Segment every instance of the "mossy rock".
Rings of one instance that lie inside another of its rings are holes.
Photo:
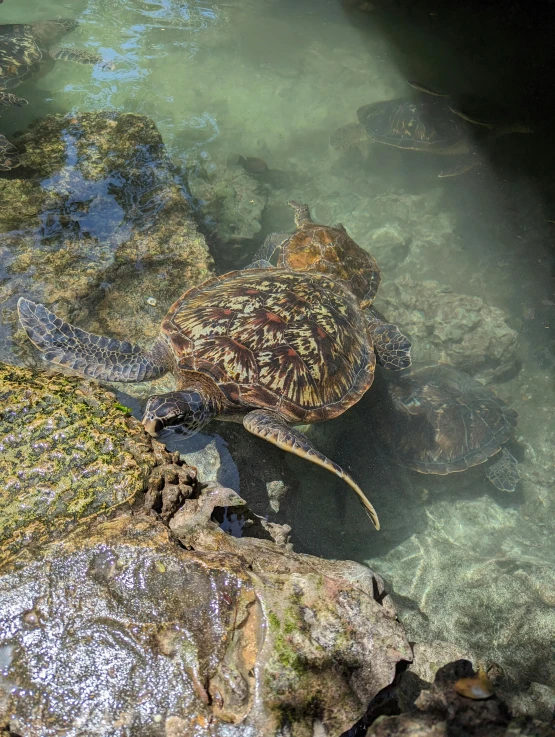
[[[52,538],[78,521],[119,507],[132,505],[139,494],[146,489],[148,479],[156,462],[151,445],[140,424],[116,403],[114,396],[94,384],[61,375],[53,376],[0,363],[0,563],[15,554],[24,546]]]

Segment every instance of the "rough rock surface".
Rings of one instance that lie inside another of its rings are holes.
[[[0,331],[0,357],[8,356],[7,340],[16,323],[13,309],[20,294],[45,303],[61,316],[91,330],[134,341],[148,341],[156,335],[161,320],[171,303],[187,289],[211,274],[212,260],[202,236],[196,231],[188,196],[166,153],[160,134],[151,120],[141,115],[110,113],[85,113],[74,116],[49,116],[36,122],[15,143],[24,150],[21,167],[9,177],[0,179],[0,250],[3,278],[0,288],[0,304],[4,326]],[[16,353],[28,354],[28,345],[19,331]]]
[[[115,507],[131,505],[146,487],[148,478],[156,462],[150,441],[137,421],[128,417],[124,408],[117,404],[113,395],[88,382],[59,375],[53,376],[0,363],[0,561],[17,552],[20,548],[64,530],[78,519],[101,513]]]
[[[404,276],[393,283],[389,283],[380,290],[375,306],[408,333],[413,342],[412,356],[414,361],[444,361],[487,382],[504,375],[509,375],[518,370],[518,334],[506,323],[506,316],[500,309],[487,305],[481,298],[456,293],[450,288],[433,281],[418,282]]]

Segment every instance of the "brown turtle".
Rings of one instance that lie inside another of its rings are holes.
[[[317,273],[296,272],[288,269],[257,269],[232,272],[209,280],[187,291],[170,309],[161,326],[161,335],[149,351],[122,341],[94,335],[64,322],[44,306],[20,297],[18,304],[20,321],[28,336],[48,361],[101,380],[131,382],[153,379],[172,371],[177,381],[177,391],[149,398],[142,423],[152,436],[171,426],[179,426],[184,433],[193,434],[214,418],[242,422],[247,431],[333,472],[354,489],[377,529],[379,524],[375,510],[354,480],[342,469],[317,450],[307,438],[291,425],[318,422],[336,417],[355,404],[372,384],[375,366],[372,333],[360,305],[339,279]]]
[[[61,19],[63,20],[47,20],[29,24],[0,24],[0,106],[19,106],[27,104],[27,100],[20,98],[9,92],[31,77],[48,70],[48,66],[56,60],[73,61],[91,64],[102,62],[101,57],[79,49],[56,47],[57,41],[64,35],[77,27],[78,23],[73,20]],[[1,135],[0,142],[0,170],[9,170],[19,166],[19,158],[16,147]],[[107,68],[112,65],[104,64]]]
[[[497,127],[469,116],[457,109],[454,102],[450,97],[415,82],[408,83],[428,96],[418,100],[404,98],[370,103],[357,109],[358,122],[338,128],[330,137],[330,145],[337,150],[346,150],[366,140],[384,144],[407,150],[412,150],[435,154],[460,157],[454,166],[440,173],[438,177],[453,177],[466,172],[480,164],[482,159],[470,133],[469,123],[490,129],[492,135],[498,136],[514,132],[530,132],[527,128],[520,125]]]
[[[462,471],[485,462],[501,451],[500,458],[486,467],[486,476],[498,490],[513,492],[519,479],[517,461],[503,445],[513,436],[518,415],[491,391],[467,374],[447,364],[438,364],[419,368],[403,374],[388,382],[387,407],[379,401],[376,405],[376,424],[372,426],[384,439],[393,452],[396,463],[422,473],[443,475]]]
[[[289,200],[288,204],[294,209],[296,229],[294,233],[272,233],[266,238],[253,263],[248,268],[271,268],[273,258],[278,268],[288,268],[297,271],[323,273],[340,280],[355,297],[368,319],[378,363],[388,369],[397,370],[407,368],[411,363],[410,352],[411,344],[408,338],[402,334],[396,326],[388,322],[372,307],[380,282],[380,271],[375,259],[351,238],[342,224],[330,226],[313,223],[308,206]]]

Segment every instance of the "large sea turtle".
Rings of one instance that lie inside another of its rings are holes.
[[[517,125],[498,127],[468,116],[456,108],[454,101],[448,96],[415,82],[408,82],[412,87],[426,94],[425,98],[415,100],[403,98],[371,103],[357,109],[358,123],[349,124],[338,129],[330,136],[330,145],[337,150],[346,150],[364,141],[369,140],[403,149],[458,157],[456,165],[439,173],[438,177],[451,177],[463,174],[481,163],[482,158],[472,138],[469,123],[490,129],[489,135],[497,136],[515,132],[530,132],[525,126]]]
[[[265,240],[249,268],[272,267],[273,258],[278,268],[288,268],[297,271],[323,273],[341,281],[357,300],[367,316],[378,363],[386,368],[393,370],[405,369],[411,365],[410,351],[411,347],[410,340],[400,332],[396,325],[389,323],[372,306],[381,279],[378,265],[373,257],[363,249],[350,237],[342,224],[330,226],[313,223],[308,206],[292,200],[287,203],[294,209],[296,229],[293,233],[271,233]]]
[[[513,434],[518,415],[491,391],[467,374],[447,364],[424,366],[399,375],[387,382],[387,406],[381,400],[376,403],[374,432],[378,432],[392,451],[396,462],[421,473],[443,475],[462,471],[487,461],[501,451],[500,458],[486,467],[486,476],[497,489],[510,492],[514,491],[519,479],[517,460],[503,446]]]
[[[48,70],[48,65],[56,60],[74,61],[91,64],[102,63],[101,57],[79,49],[54,46],[62,36],[77,27],[77,21],[62,19],[41,21],[30,24],[0,24],[0,106],[19,106],[27,104],[26,100],[9,92],[31,77]],[[0,135],[0,170],[9,170],[18,166],[20,162],[17,150],[5,137]]]
[[[192,435],[214,418],[242,422],[247,431],[329,470],[347,482],[357,494],[376,528],[380,526],[374,509],[354,480],[342,469],[318,451],[306,437],[291,425],[316,422],[336,417],[358,401],[372,384],[375,366],[372,331],[357,301],[340,280],[317,273],[296,272],[289,269],[256,269],[231,272],[188,290],[170,309],[161,326],[161,335],[150,350],[90,333],[64,322],[42,305],[20,298],[18,304],[20,321],[31,340],[48,361],[101,380],[132,382],[154,379],[169,371],[177,378],[177,391],[149,398],[143,420],[146,431],[155,436],[168,426],[180,426],[182,431]]]

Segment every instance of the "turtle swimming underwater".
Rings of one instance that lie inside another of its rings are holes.
[[[0,24],[0,105],[11,105],[20,106],[28,103],[25,99],[17,97],[8,91],[17,87],[24,81],[42,71],[47,71],[49,62],[54,63],[55,60],[62,60],[93,64],[102,63],[101,57],[79,49],[58,47],[54,46],[61,37],[78,26],[76,21],[62,19],[41,21],[30,24]],[[2,136],[0,140],[0,170],[10,170],[20,164],[17,149]]]
[[[161,326],[161,335],[149,351],[126,342],[94,335],[64,322],[42,305],[20,298],[18,302],[19,319],[28,336],[48,361],[74,370],[82,375],[109,381],[132,382],[154,379],[170,371],[177,378],[177,391],[149,397],[142,424],[152,436],[170,426],[181,426],[182,431],[192,435],[214,418],[241,422],[249,432],[333,472],[353,488],[377,529],[380,525],[374,509],[352,477],[316,449],[292,424],[312,423],[336,417],[355,404],[372,384],[376,362],[370,325],[354,297],[339,280],[317,273],[296,272],[288,269],[256,269],[231,272],[189,289],[170,309]]]
[[[422,473],[443,475],[462,471],[485,462],[501,450],[501,458],[486,467],[486,476],[497,489],[510,492],[515,490],[519,477],[517,460],[503,446],[513,434],[518,415],[491,391],[467,374],[447,364],[420,367],[403,374],[388,382],[388,407],[376,405],[376,421],[380,426],[380,432],[398,464]]]
[[[469,134],[469,123],[490,129],[490,135],[498,136],[514,132],[530,132],[526,127],[520,125],[497,127],[470,117],[456,108],[454,102],[448,96],[414,82],[408,82],[412,87],[427,94],[426,98],[416,101],[403,98],[366,104],[357,110],[358,123],[349,124],[338,129],[330,136],[330,147],[340,150],[346,150],[366,140],[393,146],[402,149],[419,151],[440,155],[459,156],[457,163],[449,169],[440,172],[439,177],[453,177],[464,173],[480,164],[481,157]]]
[[[380,284],[380,270],[374,258],[360,247],[348,234],[343,225],[328,226],[314,223],[307,205],[289,200],[288,204],[294,209],[296,229],[294,233],[271,233],[255,256],[255,261],[248,268],[272,267],[272,259],[277,255],[277,267],[298,271],[323,273],[340,280],[355,297],[368,318],[378,364],[392,370],[406,369],[411,363],[410,353],[411,343],[395,325],[389,323],[371,306]]]

